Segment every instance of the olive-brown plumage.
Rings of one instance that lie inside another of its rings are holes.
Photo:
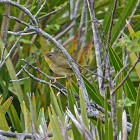
[[[62,78],[73,75],[73,73],[72,69],[69,65],[66,59],[53,52],[48,52],[42,57],[45,57],[45,59],[49,66],[51,70],[55,73],[59,75],[63,76],[65,76],[60,78]]]

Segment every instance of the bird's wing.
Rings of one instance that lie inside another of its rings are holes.
[[[64,68],[71,69],[68,62],[65,58],[61,57],[58,57],[57,61],[58,61],[57,65],[60,67]]]

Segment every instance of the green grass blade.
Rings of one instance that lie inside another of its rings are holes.
[[[139,93],[137,95],[136,103],[134,113],[133,115],[132,128],[130,136],[130,140],[135,140],[136,137],[137,139],[139,127],[140,112],[140,85],[139,87]]]
[[[76,103],[74,95],[74,90],[71,83],[69,81],[66,85],[67,89],[68,101],[69,109],[75,117],[76,117],[74,109],[74,105],[76,105]],[[72,123],[72,130],[74,138],[75,139],[82,140],[81,134],[79,132],[76,126]]]
[[[109,129],[108,131],[109,126],[108,117],[108,110],[107,106],[108,108],[107,101],[107,94],[106,94],[104,102],[105,112],[105,140],[108,140],[109,138]]]
[[[57,119],[57,117],[53,108],[51,108],[51,111],[54,112],[51,114],[50,109],[48,109],[49,117],[50,118],[50,124],[51,124],[52,132],[53,132],[53,138],[54,138],[54,140],[60,139],[59,140],[62,140],[62,136],[60,131],[60,126],[59,126],[59,123]],[[53,115],[52,115],[53,114]]]
[[[3,112],[3,110],[1,106],[0,107],[0,129],[6,131],[10,130],[9,129],[8,124],[6,120],[5,115]]]
[[[118,130],[118,135],[121,130],[122,133],[122,118],[121,120],[122,117],[123,109],[122,105],[121,107],[118,107],[116,111],[116,119]],[[116,103],[117,104],[120,99],[122,102],[123,98],[123,87],[120,87],[117,91],[115,95]],[[116,83],[116,87],[121,83],[122,79],[122,74],[117,78]]]
[[[22,129],[21,125],[18,114],[17,113],[17,112],[12,104],[11,103],[9,110],[8,109],[8,114],[9,116],[15,131],[19,132],[19,133],[23,132]]]
[[[135,6],[137,2],[137,0],[131,0],[127,1],[127,3],[123,9],[123,10],[120,15],[118,20],[112,30],[112,37],[110,42],[111,46],[116,39],[120,32],[123,28],[126,23],[125,21],[129,19],[128,18],[132,12],[135,7]]]
[[[12,97],[10,98],[8,98],[4,103],[2,106],[3,113],[4,113],[5,115],[8,110],[12,102]]]
[[[55,112],[60,119],[63,124],[64,122],[64,116],[61,111],[58,103],[52,88],[50,86],[51,92],[50,91],[51,102],[52,106]]]
[[[16,73],[13,65],[10,58],[8,58],[6,62],[6,66],[9,73],[11,79],[13,80],[17,80],[19,78],[15,77]],[[14,93],[18,98],[20,102],[22,102],[24,98],[23,97],[23,92],[21,87],[18,81],[16,82],[14,82],[12,83],[15,91]],[[0,36],[0,50],[2,51],[4,45],[2,40]],[[8,53],[6,49],[5,48],[4,59]]]
[[[126,97],[128,97],[130,100],[135,101],[136,101],[136,99],[137,93],[133,84],[130,79],[131,78],[127,78],[127,79],[124,84],[123,87],[124,85],[124,90]],[[109,53],[110,59],[114,67],[116,72],[120,71],[123,67],[123,65],[119,57],[112,48],[111,46],[108,46]],[[133,119],[133,114],[135,105],[133,104],[132,106],[128,108],[130,113],[130,118]],[[124,77],[125,76],[127,75],[127,71],[125,69],[123,72]],[[123,80],[123,77],[122,78]]]
[[[88,120],[86,108],[84,96],[83,92],[79,91],[80,95],[79,93],[80,101],[80,107],[81,111],[82,119],[86,127],[89,129],[89,121]]]

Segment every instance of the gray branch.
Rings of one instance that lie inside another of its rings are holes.
[[[127,21],[129,22],[125,24],[124,28],[123,28],[114,42],[112,46],[114,48],[118,40],[121,36],[123,31],[124,31],[127,26],[128,23],[130,24],[131,21],[133,16],[134,16],[135,13],[140,3],[140,0],[138,0],[137,4],[136,4],[135,8],[130,16],[129,20]]]
[[[109,30],[108,39],[108,43],[110,43],[111,35],[113,24],[114,19],[115,15],[115,13],[117,5],[117,0],[115,0],[114,3],[114,5],[112,13],[111,21]]]
[[[24,36],[28,36],[36,34],[35,30],[34,32],[25,33],[17,32],[8,31],[8,32],[6,33],[11,34],[15,36],[19,36],[17,35]]]
[[[63,46],[50,35],[44,31],[31,25],[27,27],[31,28],[30,29],[35,31],[40,35],[47,39],[48,39],[62,52],[68,61],[74,72],[77,79],[77,80],[79,87],[80,90],[82,90],[80,91],[84,93],[85,101],[88,107],[89,104],[90,106],[88,94],[86,88],[86,87],[83,80],[79,70],[76,64],[69,54]],[[6,0],[2,0],[3,3],[6,2],[10,3],[11,1]],[[15,3],[14,4],[19,6],[20,8],[19,4]],[[22,9],[24,9],[23,7]],[[22,37],[21,35],[20,37]],[[25,69],[24,70],[25,72]]]
[[[64,6],[56,10],[49,13],[38,18],[36,19],[38,20],[42,19],[42,18],[50,16],[55,13],[62,9],[66,6],[68,6],[66,5],[70,2],[68,1]]]
[[[43,4],[42,4],[40,8],[37,12],[34,17],[36,18],[37,16],[41,11],[44,7],[47,1],[48,0],[45,0]]]
[[[63,46],[50,35],[44,31],[38,28],[36,28],[32,26],[32,30],[36,31],[37,33],[47,39],[49,39],[49,41],[57,47],[63,54],[68,61],[74,72],[77,79],[78,85],[79,85],[79,89],[84,93],[85,100],[87,105],[91,105],[89,103],[89,99],[87,91],[83,80],[79,70],[76,64],[67,51]]]
[[[25,13],[26,13],[29,18],[36,27],[38,27],[38,24],[35,18],[30,12],[29,10],[18,3],[10,0],[0,0],[0,3],[3,3],[10,4],[20,9],[21,10]]]
[[[10,56],[13,51],[20,40],[21,38],[21,36],[20,36],[15,43],[9,52],[6,57],[3,61],[2,63],[1,61],[0,68],[1,69],[3,65],[4,65],[6,61]]]
[[[116,87],[112,93],[114,95],[117,90],[122,86],[129,76],[132,71],[140,60],[140,52],[137,60],[132,67],[131,67],[126,76],[120,84]]]
[[[67,94],[62,90],[64,89],[61,89],[54,85],[49,82],[44,81],[46,80],[42,80],[38,78],[37,78],[26,70],[24,67],[25,66],[22,66],[23,70],[28,74],[30,78],[35,79],[33,80],[37,81],[41,83],[45,83],[43,84],[49,85],[54,88],[60,92],[66,97],[67,97]]]
[[[93,38],[94,39],[95,51],[96,55],[97,67],[98,67],[97,70],[98,75],[103,76],[102,67],[101,60],[100,51],[100,47],[101,43],[98,30],[97,25],[95,19],[95,13],[91,3],[91,0],[87,0],[89,10],[91,19],[92,21]],[[99,87],[100,93],[104,98],[105,95],[104,88],[102,88],[102,84],[103,78],[102,78],[98,76]]]

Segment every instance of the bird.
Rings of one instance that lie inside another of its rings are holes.
[[[48,64],[51,70],[58,75],[64,76],[62,77],[54,77],[54,83],[55,83],[57,79],[66,78],[66,77],[74,75],[74,73],[67,60],[64,58],[60,56],[56,53],[52,52],[47,52],[46,54],[42,56],[43,58],[44,56],[45,60]],[[96,67],[90,66],[84,66],[84,68],[95,68]],[[78,65],[79,68],[83,68],[82,66]],[[84,69],[86,70],[88,69]]]
[[[48,64],[51,70],[58,75],[64,76],[62,77],[55,77],[54,80],[55,83],[57,79],[65,78],[69,76],[72,76],[74,74],[73,71],[68,62],[66,59],[53,52],[47,52],[46,54],[42,56],[43,58],[44,56],[45,60]]]

